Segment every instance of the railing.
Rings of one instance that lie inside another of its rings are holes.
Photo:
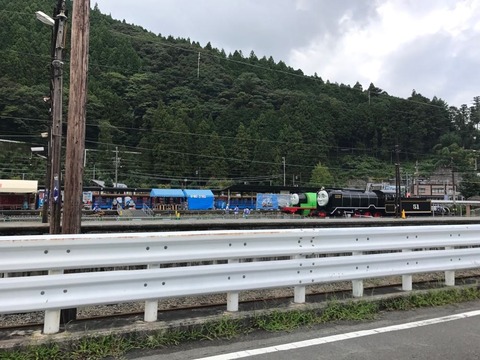
[[[5,275],[0,281],[0,313],[12,313],[36,311],[45,311],[44,334],[59,332],[60,309],[91,305],[120,303],[130,301],[146,301],[144,319],[148,321],[157,321],[158,299],[173,297],[227,293],[227,311],[238,311],[239,291],[294,286],[294,303],[305,303],[305,290],[307,285],[352,280],[353,297],[363,296],[363,280],[371,278],[402,275],[403,290],[412,290],[412,274],[439,271],[445,271],[445,282],[449,287],[455,284],[454,271],[480,267],[480,225],[458,225],[454,226],[412,226],[397,227],[223,231],[142,233],[138,234],[104,234],[25,236],[0,237],[0,272]],[[25,272],[44,271],[49,275],[24,276]],[[114,271],[114,267],[131,265],[133,269]],[[90,269],[90,272],[78,272],[79,269]],[[62,273],[75,268],[77,272]]]
[[[154,211],[146,204],[144,203],[142,207],[143,212],[150,217],[154,217],[155,215]]]
[[[183,206],[178,204],[157,204],[155,207],[156,210],[165,211],[172,211],[183,210]]]

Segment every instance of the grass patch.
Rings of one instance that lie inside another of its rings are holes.
[[[85,337],[78,341],[67,344],[51,344],[11,350],[0,350],[0,360],[98,360],[107,358],[112,359],[123,359],[125,354],[134,349],[156,349],[179,345],[183,343],[194,341],[208,341],[218,339],[231,339],[250,332],[259,330],[268,332],[291,331],[304,326],[311,326],[329,322],[346,321],[356,321],[373,320],[381,311],[398,311],[409,310],[417,308],[441,306],[480,299],[480,289],[472,288],[431,290],[427,292],[395,297],[378,301],[354,300],[344,301],[334,300],[330,301],[321,309],[298,309],[282,311],[278,310],[256,316],[250,319],[233,319],[227,316],[212,322],[183,329],[169,329],[161,331],[123,335],[112,335],[97,337]]]
[[[362,300],[360,301],[351,301],[344,303],[336,301],[330,302],[322,312],[319,317],[319,322],[321,323],[337,321],[358,321],[374,319],[376,315],[379,311],[378,304]]]
[[[409,296],[396,298],[385,300],[380,303],[380,310],[390,311],[407,310],[425,307],[429,307],[442,306],[457,303],[471,301],[480,299],[480,290],[473,287],[460,289],[434,290],[421,294],[413,294]]]
[[[90,337],[82,338],[79,342],[71,344],[71,348],[69,352],[69,359],[74,360],[98,360],[103,359],[109,356],[116,358],[123,356],[127,352],[135,348],[135,342],[130,339],[129,338],[115,335],[107,335],[109,336],[95,337]]]
[[[64,360],[64,353],[58,344],[50,344],[46,345],[31,347],[24,349],[15,350],[10,352],[8,351],[3,352],[0,349],[0,359],[4,360],[32,360],[36,359],[41,360],[45,359],[60,360]]]
[[[271,332],[286,331],[291,331],[299,327],[318,323],[318,314],[313,310],[293,310],[291,311],[274,311],[269,314],[258,316],[253,319],[252,328]]]
[[[208,339],[206,340],[223,339],[231,339],[241,334],[246,332],[245,325],[239,320],[235,320],[227,317],[223,317],[220,321],[204,324],[199,330],[195,332],[195,336],[190,340]]]

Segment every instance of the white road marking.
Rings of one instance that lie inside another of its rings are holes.
[[[301,348],[356,338],[372,335],[408,329],[436,324],[472,317],[480,315],[480,310],[477,310],[448,316],[408,323],[384,327],[375,329],[359,331],[313,339],[268,347],[248,350],[195,359],[193,360],[225,360],[238,359],[258,355]]]

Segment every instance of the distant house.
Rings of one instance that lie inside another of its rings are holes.
[[[34,180],[20,180],[0,179],[0,210],[21,210],[34,209],[36,206],[36,199],[38,188],[38,181]]]
[[[440,168],[427,179],[415,179],[411,185],[411,193],[413,196],[424,197],[434,200],[453,200],[454,188],[455,185],[455,198],[459,200],[460,194],[458,191],[458,185],[461,183],[462,179],[461,173],[456,173],[452,175],[452,170],[448,168]]]
[[[433,200],[447,200],[452,199],[453,189],[452,183],[447,181],[440,182],[436,181],[426,180],[417,180],[412,186],[412,196],[424,197],[429,198]],[[459,194],[458,190],[458,185],[455,185],[455,195],[458,200]]]

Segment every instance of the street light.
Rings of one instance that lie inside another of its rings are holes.
[[[50,131],[41,133],[41,138],[48,138],[47,143],[48,150],[47,155],[47,163],[46,170],[45,187],[43,195],[42,216],[42,223],[48,223],[48,217],[50,205],[50,194],[52,174],[51,173],[52,169],[51,134],[51,124],[48,129]],[[51,17],[41,11],[36,11],[35,14],[37,19],[43,23],[47,25],[52,27],[52,43],[54,40],[53,29],[55,22]],[[50,88],[50,96],[45,96],[43,101],[50,104],[50,114],[51,112],[53,91],[51,83]],[[52,59],[54,54],[52,49]]]
[[[62,102],[63,80],[63,56],[65,32],[65,23],[67,19],[65,14],[66,6],[64,0],[59,0],[55,12],[55,20],[41,11],[35,13],[38,20],[52,27],[52,35],[51,94],[51,109],[52,119],[50,149],[51,147],[51,168],[49,188],[52,196],[49,196],[49,200],[51,216],[50,223],[50,234],[56,234],[60,233],[61,208],[61,153],[62,131]]]
[[[49,16],[41,11],[36,11],[35,14],[37,19],[43,23],[45,24],[53,27],[55,23],[54,19],[53,19]]]
[[[41,147],[31,147],[31,152],[35,153],[36,152],[42,152],[46,149],[43,146]]]

